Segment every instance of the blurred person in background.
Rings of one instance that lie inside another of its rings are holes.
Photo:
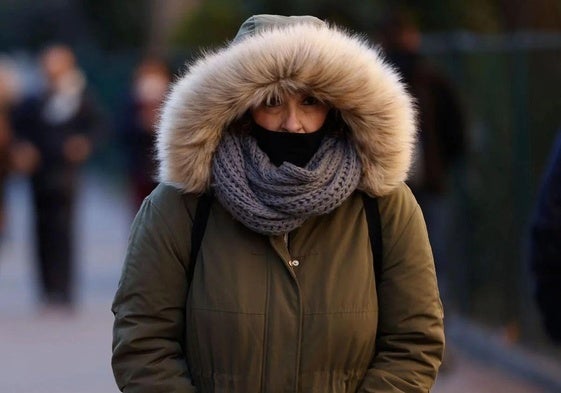
[[[13,62],[6,56],[0,56],[0,241],[5,230],[6,222],[6,217],[4,200],[5,186],[7,178],[11,170],[11,151],[13,135],[12,129],[11,118],[13,108],[17,101],[19,94],[18,78]]]
[[[40,55],[40,66],[45,78],[45,88],[33,97],[27,97],[14,111],[14,125],[17,141],[14,152],[14,168],[30,176],[35,217],[35,228],[36,250],[41,297],[44,310],[71,311],[75,298],[74,290],[75,272],[74,259],[73,212],[78,186],[79,166],[85,162],[92,152],[94,143],[101,133],[102,122],[100,110],[87,86],[85,75],[78,66],[73,50],[68,46],[57,44],[45,48]]]
[[[126,107],[123,112],[120,126],[122,145],[125,152],[127,172],[131,183],[134,213],[136,212],[144,199],[157,186],[154,145],[156,124],[160,108],[171,81],[171,72],[168,66],[163,60],[153,57],[149,57],[142,60],[135,69],[130,93],[126,100]]]
[[[388,392],[426,393],[433,386],[440,363],[444,344],[442,312],[430,246],[423,217],[415,198],[405,183],[415,140],[415,110],[411,99],[396,73],[365,40],[311,16],[289,17],[258,14],[245,21],[231,44],[215,52],[204,54],[173,86],[159,122],[157,148],[161,183],[144,202],[134,221],[119,286],[111,309],[115,315],[112,366],[118,386],[123,392]],[[380,238],[371,239],[376,215]]]
[[[423,210],[434,254],[439,283],[445,305],[449,299],[449,269],[453,268],[447,252],[451,239],[449,235],[452,216],[449,185],[453,167],[461,161],[466,151],[465,119],[459,96],[450,81],[420,54],[421,34],[413,16],[403,9],[393,10],[381,26],[381,41],[389,61],[396,67],[414,98],[417,107],[419,120],[419,141],[416,148],[415,157],[408,183]]]
[[[559,304],[561,297],[561,131],[559,131],[551,153],[550,160],[545,170],[531,227],[530,250],[530,260],[535,282],[535,298],[544,323],[545,330],[551,339],[561,344],[561,308]]]

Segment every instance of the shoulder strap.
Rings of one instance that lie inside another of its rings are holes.
[[[193,277],[196,261],[205,232],[213,197],[211,193],[205,193],[198,198],[191,234],[191,250],[187,275],[188,283],[191,283]],[[184,195],[184,201],[187,208],[187,199]]]
[[[380,278],[380,274],[382,266],[383,256],[383,247],[382,238],[381,221],[378,203],[378,199],[369,196],[365,193],[362,193],[363,201],[368,227],[370,241],[374,262],[374,270],[375,280],[378,285]]]

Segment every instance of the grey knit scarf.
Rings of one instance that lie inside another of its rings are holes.
[[[226,132],[218,146],[213,159],[213,186],[217,199],[235,218],[251,230],[267,235],[279,235],[289,232],[302,225],[309,217],[329,213],[344,202],[357,187],[361,174],[361,164],[355,149],[351,142],[342,137],[325,137],[319,149],[304,168],[285,162],[279,167],[272,164],[264,152],[260,150],[255,139],[248,135],[242,135]]]

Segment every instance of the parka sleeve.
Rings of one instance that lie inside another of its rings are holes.
[[[188,285],[186,277],[185,265],[190,239],[188,234],[191,222],[184,206],[182,212],[166,209],[165,217],[153,200],[154,194],[158,195],[158,188],[152,195],[145,200],[133,223],[122,274],[112,307],[114,315],[112,365],[115,379],[121,391],[129,393],[180,393],[197,392],[191,383],[184,351],[185,308]],[[175,201],[178,209],[183,207]]]
[[[404,185],[393,195],[380,200],[384,249],[383,265],[378,288],[379,318],[376,354],[358,392],[387,393],[426,393],[431,389],[441,362],[444,346],[443,312],[438,290],[432,253],[422,212],[409,189]]]

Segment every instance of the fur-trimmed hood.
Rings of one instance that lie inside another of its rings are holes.
[[[270,96],[288,92],[303,91],[329,103],[340,111],[342,118],[349,127],[363,166],[363,174],[359,187],[370,194],[379,196],[387,194],[406,178],[411,163],[416,131],[414,104],[394,69],[384,61],[380,53],[363,38],[326,24],[312,17],[286,17],[262,15],[252,17],[245,22],[235,40],[228,46],[214,52],[205,54],[190,66],[186,74],[177,80],[164,104],[158,129],[157,148],[160,181],[173,184],[188,192],[201,193],[210,187],[212,157],[224,131],[230,123]]]

